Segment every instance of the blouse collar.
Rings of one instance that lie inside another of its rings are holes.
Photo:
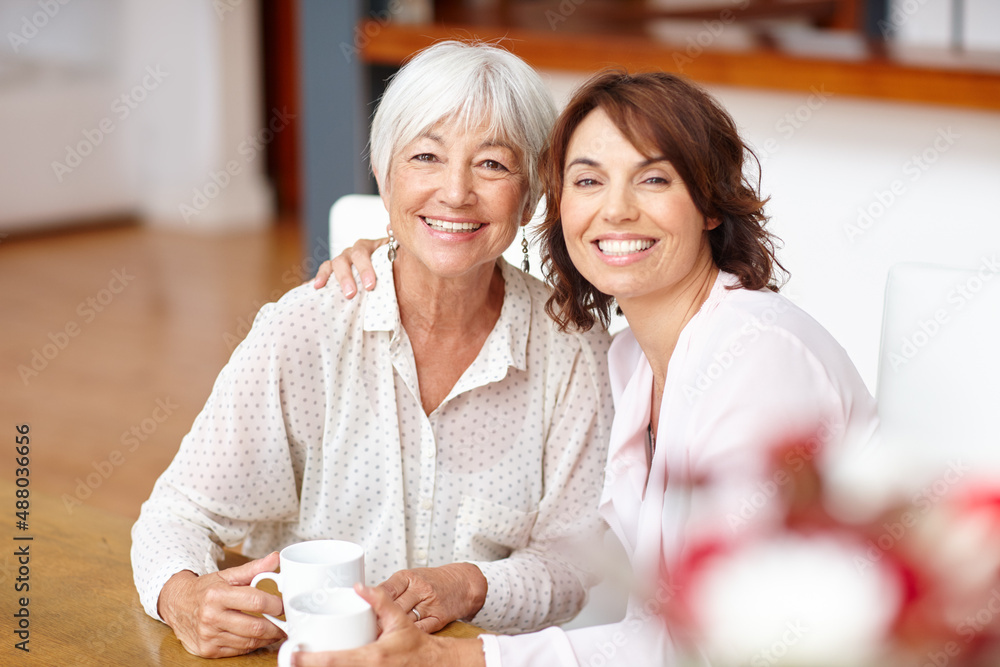
[[[487,355],[492,375],[502,379],[509,365],[521,370],[527,369],[526,358],[532,307],[531,299],[523,274],[501,257],[499,261],[504,284],[504,299],[499,318],[484,344],[479,356]],[[402,329],[397,299],[394,288],[392,265],[387,256],[387,246],[381,246],[372,256],[372,262],[377,278],[375,289],[367,293],[363,325],[364,331],[387,331],[394,338],[400,335]]]

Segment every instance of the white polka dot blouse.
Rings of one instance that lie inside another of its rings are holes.
[[[378,278],[376,289],[346,301],[335,284],[322,290],[301,286],[261,309],[248,336],[234,352],[171,464],[158,480],[133,529],[132,559],[135,583],[146,612],[156,619],[158,594],[169,576],[187,569],[199,574],[215,571],[224,545],[256,558],[298,541],[332,538],[356,541],[364,546],[367,584],[378,584],[400,569],[470,561],[481,569],[488,582],[487,602],[471,622],[497,632],[525,632],[568,620],[582,607],[591,578],[580,561],[580,543],[602,527],[597,511],[612,411],[606,356],[610,339],[606,332],[561,333],[543,311],[548,292],[544,285],[501,260],[505,291],[501,315],[477,356],[445,399],[429,416],[422,410],[412,350],[400,322],[391,269],[383,247],[373,258]]]

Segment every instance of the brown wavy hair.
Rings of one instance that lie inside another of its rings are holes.
[[[595,75],[576,92],[556,122],[541,161],[540,171],[548,210],[539,231],[544,274],[554,289],[545,309],[564,331],[570,324],[587,331],[598,320],[607,327],[614,298],[599,291],[582,276],[570,260],[562,230],[560,203],[568,145],[574,132],[591,111],[600,107],[624,136],[646,157],[663,156],[676,168],[699,212],[709,219],[717,219],[721,223],[708,233],[713,261],[722,270],[736,275],[742,287],[751,290],[767,288],[775,291],[788,274],[775,256],[776,237],[764,228],[768,219],[763,210],[766,200],[759,195],[760,164],[752,150],[743,141],[733,120],[717,101],[698,86],[680,76],[659,72],[629,74],[621,70],[609,70]],[[756,164],[755,182],[744,171],[744,164]]]

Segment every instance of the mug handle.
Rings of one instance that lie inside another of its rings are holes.
[[[274,624],[286,634],[286,636],[289,634],[288,621],[283,621],[266,613],[260,614]]]
[[[256,575],[252,580],[249,586],[254,587],[261,581],[268,579],[274,581],[280,592],[281,584],[281,574],[277,572],[263,572]],[[287,621],[283,621],[263,612],[262,616],[272,622],[288,635]]]
[[[299,649],[299,645],[289,636],[279,650],[277,658],[278,667],[290,667],[292,654]]]
[[[281,572],[261,572],[254,576],[250,584],[251,587],[255,587],[261,581],[268,579],[272,580],[277,586],[280,592],[281,586]]]

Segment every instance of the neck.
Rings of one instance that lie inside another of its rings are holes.
[[[633,334],[649,362],[654,375],[654,388],[662,390],[665,380],[668,365],[682,330],[698,311],[708,298],[719,271],[710,257],[703,261],[679,283],[666,290],[636,298],[622,300],[618,302]]]
[[[499,316],[503,301],[504,285],[500,268],[497,262],[486,264],[465,275],[455,278],[444,278],[431,274],[422,267],[411,266],[402,252],[395,264],[393,273],[394,285],[402,323],[410,337],[423,335],[446,336],[467,336],[472,332],[484,327],[487,331],[491,330]]]

